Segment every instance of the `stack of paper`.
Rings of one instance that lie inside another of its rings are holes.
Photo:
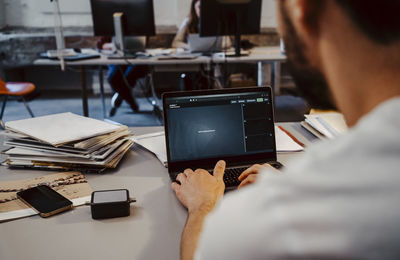
[[[116,125],[102,121],[81,116],[70,113],[62,113],[53,115],[8,122],[6,124],[6,131],[1,132],[5,137],[4,145],[12,147],[2,153],[7,154],[7,160],[2,164],[12,167],[51,169],[76,170],[87,172],[99,172],[107,168],[115,168],[124,155],[134,143],[130,139],[131,135],[127,126],[120,125]]]
[[[304,116],[306,117],[305,121],[301,122],[301,125],[310,132],[317,137],[321,139],[327,138],[332,139],[346,132],[348,129],[347,125],[342,114],[333,112],[331,113],[322,113],[307,115]]]

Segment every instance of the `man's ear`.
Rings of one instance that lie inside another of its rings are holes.
[[[324,1],[318,0],[285,0],[286,9],[299,37],[306,45],[310,46],[309,44],[313,45],[313,42],[319,34],[319,23],[320,15],[322,15],[323,9]]]
[[[295,31],[296,35],[302,46],[304,55],[306,55],[308,60],[311,65],[318,68],[321,64],[319,53],[320,39],[321,32],[320,29],[321,18],[324,14],[323,13],[324,0],[281,0],[283,5],[281,7],[285,8],[285,12],[287,17],[290,21]]]

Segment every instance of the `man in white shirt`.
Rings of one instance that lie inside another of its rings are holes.
[[[400,238],[400,207],[396,206],[400,197],[400,22],[399,15],[400,0],[281,0],[277,2],[279,13],[279,29],[285,42],[290,66],[297,85],[313,107],[326,108],[336,108],[342,112],[351,128],[349,133],[331,141],[323,141],[308,148],[304,155],[288,163],[281,174],[266,166],[256,165],[245,171],[241,176],[242,183],[240,189],[223,197],[224,191],[223,177],[225,166],[223,160],[217,163],[213,176],[200,169],[194,171],[188,169],[177,177],[180,183],[173,183],[172,187],[178,198],[188,210],[188,216],[181,240],[181,259],[400,259],[400,249],[397,244]]]

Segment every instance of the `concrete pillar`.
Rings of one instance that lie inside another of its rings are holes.
[[[0,0],[0,29],[4,27],[5,27],[6,23],[5,16],[5,12],[4,8],[5,10],[4,0]]]

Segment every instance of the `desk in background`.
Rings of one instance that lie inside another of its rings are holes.
[[[61,260],[80,259],[133,259],[137,260],[160,259],[179,259],[180,236],[186,220],[187,212],[177,199],[170,187],[171,183],[167,170],[154,155],[140,147],[135,145],[122,161],[118,169],[101,174],[85,175],[93,190],[127,188],[137,201],[131,209],[131,216],[127,217],[105,220],[95,220],[91,218],[90,207],[82,207],[45,219],[35,216],[0,224],[0,259],[4,260],[43,259],[57,259]],[[13,180],[37,177],[51,173],[46,171],[12,170],[0,166],[0,181]],[[311,139],[308,133],[297,123],[282,123],[284,127],[291,132],[303,143],[309,144]],[[141,127],[131,129],[137,135],[161,131],[162,127]],[[278,160],[284,164],[291,158],[299,155],[299,153],[284,153],[278,155]],[[0,139],[0,145],[4,142]]]
[[[104,55],[97,59],[93,59],[70,62],[66,62],[66,66],[80,67],[81,79],[83,113],[84,116],[89,116],[87,96],[86,75],[86,67],[97,67],[99,72],[99,79],[103,110],[103,116],[106,117],[106,111],[104,95],[103,67],[109,65],[147,65],[153,67],[160,66],[182,68],[182,70],[188,66],[214,65],[218,64],[222,65],[226,63],[228,64],[237,63],[254,63],[258,65],[258,74],[257,85],[261,86],[265,85],[266,74],[265,76],[266,64],[272,64],[271,77],[272,86],[275,91],[279,91],[280,73],[280,63],[286,60],[286,56],[281,53],[279,47],[259,47],[252,49],[249,56],[237,57],[219,58],[203,56],[193,59],[182,59],[160,60],[156,57],[129,59],[109,59]],[[34,66],[60,66],[60,61],[44,59],[39,59],[34,61]],[[151,83],[153,95],[154,97],[154,84]]]

